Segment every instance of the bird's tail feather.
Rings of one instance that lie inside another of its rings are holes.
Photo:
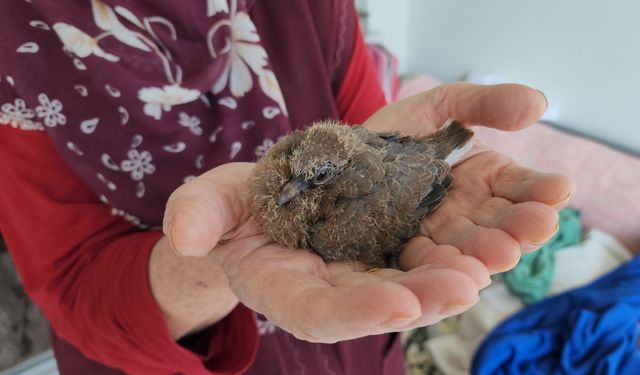
[[[463,125],[458,121],[451,119],[446,122],[438,131],[426,138],[427,142],[436,150],[436,157],[445,161],[450,165],[454,164],[474,145],[471,141],[474,133]]]

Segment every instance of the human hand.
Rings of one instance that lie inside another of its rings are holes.
[[[172,195],[167,208],[165,231],[175,249],[185,255],[203,256],[216,246],[212,254],[227,275],[232,289],[243,303],[266,316],[275,324],[299,337],[310,341],[331,342],[404,329],[432,323],[468,308],[477,301],[479,289],[489,284],[489,270],[501,270],[513,266],[519,254],[519,241],[534,241],[552,234],[556,217],[550,206],[572,191],[571,182],[559,176],[545,176],[532,171],[508,168],[509,159],[489,151],[482,151],[452,170],[457,177],[449,197],[442,206],[423,223],[423,235],[414,238],[402,252],[400,260],[404,271],[384,269],[372,274],[362,272],[361,265],[342,263],[326,264],[313,253],[271,245],[250,221],[244,200],[244,183],[252,168],[252,164],[229,164],[212,170],[179,189]],[[484,122],[503,128],[519,128],[536,119],[544,109],[529,90],[519,86],[515,88],[482,89],[476,101],[469,101],[467,117],[450,102],[468,100],[471,92],[480,90],[474,86],[458,86],[445,93],[435,90],[387,107],[372,117],[365,125],[377,130],[397,130],[410,134],[425,134],[436,129],[449,116],[465,122]],[[522,102],[505,100],[506,94],[526,95]],[[492,199],[494,193],[517,203]],[[518,186],[520,176],[526,178],[524,186]],[[542,221],[537,225],[530,225],[531,218]],[[526,228],[520,229],[514,224],[520,220]],[[480,121],[482,114],[490,116],[489,121]],[[448,104],[448,110],[443,110],[439,105]],[[479,219],[476,227],[468,224]],[[503,110],[492,110],[499,104]]]
[[[563,176],[538,172],[524,167],[508,157],[486,147],[477,141],[464,160],[452,168],[454,183],[442,205],[422,221],[421,232],[405,246],[400,256],[400,264],[403,269],[419,269],[437,261],[448,261],[469,256],[480,260],[490,273],[506,271],[516,265],[522,251],[536,250],[558,230],[556,209],[566,205],[575,187],[571,180]],[[450,117],[469,125],[478,124],[503,130],[519,130],[536,121],[546,110],[546,99],[542,93],[521,85],[484,86],[458,83],[443,86],[385,107],[363,124],[374,131],[398,131],[404,134],[420,136],[432,133]],[[459,311],[464,311],[468,306],[461,304]]]

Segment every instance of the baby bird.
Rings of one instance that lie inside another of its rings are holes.
[[[406,241],[417,234],[420,220],[442,203],[453,180],[449,167],[470,148],[473,132],[456,121],[450,121],[438,131],[427,137],[413,138],[394,133],[375,133],[361,126],[348,126],[330,122],[317,122],[307,129],[290,134],[271,148],[265,157],[258,161],[249,180],[249,203],[251,215],[274,242],[287,247],[309,249],[321,256],[325,262],[338,261],[359,261],[369,266],[378,268],[387,267],[398,268],[398,253]]]

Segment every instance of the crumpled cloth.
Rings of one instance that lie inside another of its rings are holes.
[[[519,262],[515,268],[503,274],[503,278],[506,283],[509,290],[521,299],[525,303],[529,304],[543,299],[550,289],[552,280],[555,272],[555,258],[554,253],[558,250],[577,244],[582,240],[583,230],[580,218],[580,212],[574,209],[566,208],[559,212],[559,228],[557,234],[537,251],[530,253],[523,254]]]
[[[586,374],[629,375],[640,374],[640,350],[638,346],[638,337],[640,313],[640,257],[635,257],[607,275],[588,285],[529,306],[501,324],[484,340],[474,358],[472,366],[472,374],[484,375],[505,374]]]
[[[484,338],[498,325],[526,306],[522,301],[509,291],[501,277],[495,277],[491,285],[480,292],[480,299],[476,305],[460,315],[448,318],[434,325],[422,328],[428,331],[428,340],[424,344],[437,368],[445,375],[469,375],[474,354]],[[607,233],[592,229],[586,233],[584,241],[555,253],[556,263],[556,276],[553,278],[549,295],[553,296],[588,284],[617,268],[632,258],[630,251]]]

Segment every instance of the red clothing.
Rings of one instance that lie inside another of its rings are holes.
[[[39,305],[57,333],[82,351],[88,357],[130,373],[162,373],[179,372],[187,374],[238,373],[251,365],[259,343],[254,314],[241,304],[228,316],[205,333],[208,349],[202,355],[188,349],[171,339],[160,311],[150,291],[148,283],[148,257],[153,246],[162,234],[158,231],[141,232],[111,212],[111,208],[96,197],[65,163],[43,132],[27,132],[0,125],[0,228],[29,295]],[[337,97],[337,106],[342,120],[349,123],[360,123],[385,103],[361,35],[358,31],[352,54]]]

